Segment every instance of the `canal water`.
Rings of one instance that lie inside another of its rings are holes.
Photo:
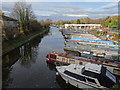
[[[62,88],[60,89],[67,88],[74,88],[73,86],[69,85],[68,86],[60,76],[56,76],[56,70],[54,65],[48,64],[46,62],[46,55],[51,52],[53,51],[60,52],[64,52],[63,48],[64,46],[64,39],[63,37],[59,31],[59,29],[55,27],[50,27],[50,31],[46,34],[40,37],[37,37],[33,40],[23,46],[12,51],[6,55],[2,57],[3,63],[3,88]]]

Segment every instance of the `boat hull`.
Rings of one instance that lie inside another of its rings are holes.
[[[101,89],[96,87],[93,85],[94,86],[89,86],[91,85],[84,83],[86,82],[82,82],[78,80],[75,80],[75,78],[69,77],[63,73],[59,72],[59,70],[57,70],[59,74],[63,79],[63,81],[64,79],[67,84],[68,84],[68,83],[78,88],[85,89],[85,88],[90,89],[96,89],[94,90],[99,89]]]
[[[59,64],[62,65],[60,64],[65,65],[69,65],[70,63],[63,62],[51,59],[47,58],[46,61],[48,63],[56,65],[54,64]]]

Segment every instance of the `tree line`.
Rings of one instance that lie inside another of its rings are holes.
[[[112,17],[108,16],[106,18],[92,19],[88,17],[74,20],[64,20],[66,21],[61,20],[53,22],[54,25],[58,25],[71,24],[100,24],[104,27],[115,28],[119,28],[120,24],[119,20],[120,18],[120,16],[110,16]]]

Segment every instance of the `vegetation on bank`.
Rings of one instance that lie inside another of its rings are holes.
[[[120,16],[110,16],[112,17],[109,16],[105,18],[93,19],[86,17],[88,18],[81,18],[81,19],[66,21],[68,20],[63,21],[61,20],[53,22],[54,25],[58,25],[71,24],[100,24],[104,27],[115,28],[119,28],[120,25],[119,18],[120,20]]]
[[[30,35],[27,36],[23,35],[20,37],[18,37],[8,41],[6,41],[3,43],[2,44],[2,54],[4,54],[22,45],[35,38],[36,37],[41,35],[44,34],[44,33],[49,31],[49,28],[45,28],[47,29],[44,29],[40,31],[40,30],[30,34]]]
[[[120,85],[115,85],[108,90],[120,90]]]
[[[4,53],[11,51],[13,49],[18,47],[22,45],[28,41],[34,38],[39,35],[41,35],[47,31],[49,30],[49,25],[50,27],[51,20],[47,19],[47,20],[38,21],[35,16],[32,10],[32,9],[31,5],[26,3],[27,2],[16,2],[14,6],[13,11],[11,14],[11,17],[17,20],[18,22],[18,27],[19,31],[16,37],[14,37],[12,33],[14,32],[10,31],[12,32],[6,31],[7,38],[3,38],[2,43],[2,54],[6,54]]]
[[[27,4],[26,2],[17,2],[14,4],[13,11],[11,14],[11,16],[17,20],[18,20],[19,32],[21,34],[25,34],[27,36],[29,33],[30,32],[32,31],[34,27],[33,25],[36,21],[37,22],[35,15],[34,14],[32,10],[31,4]],[[39,23],[35,23],[37,24]]]
[[[25,2],[17,2],[14,4],[13,11],[11,13],[10,18],[12,17],[15,21],[16,19],[17,25],[13,27],[16,27],[17,30],[15,31],[19,31],[15,33],[14,30],[4,30],[6,34],[4,35],[7,37],[3,38],[3,41],[7,40],[11,40],[22,35],[28,36],[29,35],[32,33],[33,33],[39,30],[43,30],[45,28],[49,27],[49,26],[51,22],[52,21],[48,19],[46,20],[39,21],[35,18],[37,17],[35,16],[33,11],[32,8],[31,4],[29,4]],[[5,26],[3,26],[3,29],[7,27]]]

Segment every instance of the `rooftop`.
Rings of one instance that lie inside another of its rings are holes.
[[[101,26],[101,24],[65,24],[65,26]]]
[[[18,21],[16,19],[3,15],[2,14],[2,19],[6,21]]]

